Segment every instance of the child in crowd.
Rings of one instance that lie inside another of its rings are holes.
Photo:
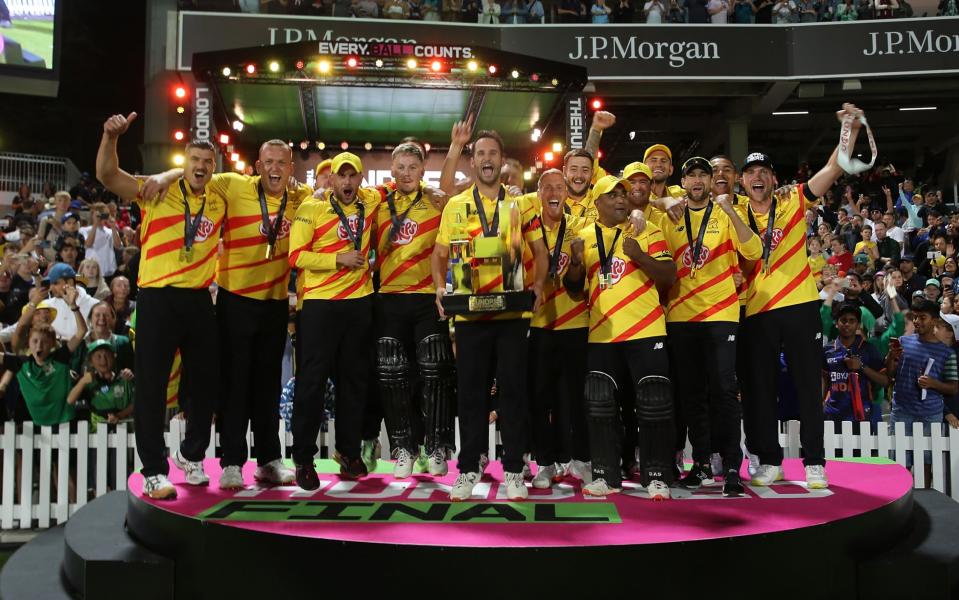
[[[25,356],[5,353],[1,356],[4,369],[15,372],[20,389],[31,419],[36,425],[49,426],[70,422],[74,417],[74,407],[66,402],[71,382],[70,371],[68,365],[69,353],[63,345],[55,350],[57,339],[53,328],[47,324],[42,324],[32,328],[29,338],[29,355]]]
[[[890,384],[884,369],[882,358],[874,345],[868,343],[858,332],[861,325],[861,307],[845,303],[838,310],[836,325],[838,332],[838,339],[824,348],[824,384],[827,390],[824,407],[824,416],[831,421],[879,422],[880,416],[879,411],[873,410],[873,396],[871,383],[884,387]]]
[[[822,281],[823,268],[826,264],[826,258],[823,254],[822,249],[822,242],[816,235],[808,238],[807,242],[808,258],[810,269],[817,284]]]
[[[66,402],[77,410],[84,409],[89,411],[92,431],[95,431],[98,423],[116,424],[132,415],[134,395],[133,374],[130,369],[117,370],[113,344],[109,340],[100,338],[87,346],[88,366],[83,375],[72,388]]]

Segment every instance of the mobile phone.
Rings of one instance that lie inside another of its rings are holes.
[[[889,341],[889,345],[890,349],[896,349],[901,348],[901,345],[899,337],[891,337]]]

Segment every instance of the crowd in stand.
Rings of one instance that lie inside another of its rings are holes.
[[[186,10],[229,11],[251,13],[282,14],[499,24],[552,23],[739,23],[769,23],[778,24],[920,17],[907,0],[310,0],[180,0],[180,8]],[[941,0],[936,11],[937,16],[959,16],[956,0]]]

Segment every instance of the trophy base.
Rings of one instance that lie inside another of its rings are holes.
[[[534,303],[534,295],[529,291],[518,291],[487,294],[452,294],[442,297],[442,304],[445,312],[450,315],[477,315],[501,312],[522,312],[531,311]]]

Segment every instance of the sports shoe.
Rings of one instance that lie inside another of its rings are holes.
[[[425,447],[421,445],[419,448],[419,452],[416,457],[413,468],[413,473],[418,474],[424,474],[429,472],[429,458],[425,451]]]
[[[647,492],[651,500],[656,501],[662,501],[670,498],[670,491],[668,486],[662,480],[654,479],[647,485]]]
[[[751,478],[755,476],[759,469],[760,465],[760,460],[758,456],[759,455],[747,454],[748,458],[748,473]]]
[[[254,475],[254,479],[259,482],[262,482],[274,485],[289,485],[295,481],[295,474],[293,470],[285,466],[281,459],[275,459],[263,465],[256,468]]]
[[[333,458],[340,466],[340,476],[347,479],[357,479],[368,475],[368,471],[365,462],[359,458],[350,458],[340,455],[338,451],[334,451]]]
[[[783,479],[783,473],[780,466],[761,464],[758,468],[756,472],[752,477],[751,484],[759,486],[768,486],[775,482]]]
[[[448,468],[446,452],[442,449],[438,448],[431,453],[427,459],[428,465],[428,470],[429,474],[435,477],[442,477],[448,474]]]
[[[166,476],[161,474],[144,477],[143,494],[152,499],[162,500],[165,499],[175,499],[177,495],[176,489]]]
[[[685,458],[683,450],[677,450],[675,454],[674,471],[674,480],[678,481],[682,478],[685,471]]]
[[[642,471],[639,462],[634,462],[627,466],[622,469],[623,479],[628,480],[641,479]]]
[[[481,472],[468,472],[459,474],[450,492],[450,499],[452,502],[465,501],[471,498],[473,489],[479,481],[481,476]]]
[[[487,454],[483,453],[480,456],[478,467],[479,467],[479,472],[481,476],[485,474],[486,469],[490,462]]]
[[[361,448],[360,453],[362,461],[368,474],[375,471],[377,464],[377,459],[381,452],[381,446],[378,439],[374,439],[372,440],[363,440],[361,443]]]
[[[528,499],[528,491],[525,485],[525,478],[523,473],[508,472],[504,472],[504,481],[506,485],[506,494],[509,501],[522,501]]]
[[[404,479],[409,477],[412,475],[414,464],[414,460],[412,455],[406,448],[398,448],[395,453],[396,461],[393,470],[393,477],[399,479]]]
[[[582,487],[582,492],[584,496],[604,497],[612,494],[621,492],[623,488],[617,488],[609,486],[607,482],[603,478],[599,478]]]
[[[810,465],[805,467],[805,471],[807,486],[810,489],[826,489],[828,486],[828,480],[826,474],[824,465]]]
[[[592,481],[592,475],[591,464],[592,463],[574,459],[565,465],[565,475],[574,478],[578,479],[587,484]]]
[[[532,481],[532,486],[537,489],[549,489],[553,483],[561,480],[563,476],[561,467],[558,464],[554,463],[539,467],[536,475]]]
[[[745,490],[738,471],[731,469],[725,474],[723,488],[723,497],[735,497],[745,495]]]
[[[523,457],[524,465],[522,471],[522,475],[525,480],[531,480],[533,477],[531,467],[530,465],[531,457],[530,453],[524,453],[522,459]]]
[[[722,458],[720,453],[712,453],[710,457],[710,464],[711,472],[714,478],[718,477],[723,476],[723,463]]]
[[[183,471],[186,479],[186,483],[196,486],[207,485],[209,482],[209,478],[205,472],[202,461],[190,461],[185,459],[178,450],[172,457],[174,465],[179,469]]]
[[[703,485],[713,484],[714,480],[709,466],[696,462],[692,467],[685,477],[679,481],[679,485],[687,489],[698,489]]]
[[[306,491],[310,491],[318,489],[320,485],[319,479],[313,461],[304,465],[296,465],[295,472],[295,479],[297,486]]]
[[[240,467],[235,465],[230,465],[223,468],[219,481],[219,488],[226,490],[236,490],[243,489],[245,486]]]

